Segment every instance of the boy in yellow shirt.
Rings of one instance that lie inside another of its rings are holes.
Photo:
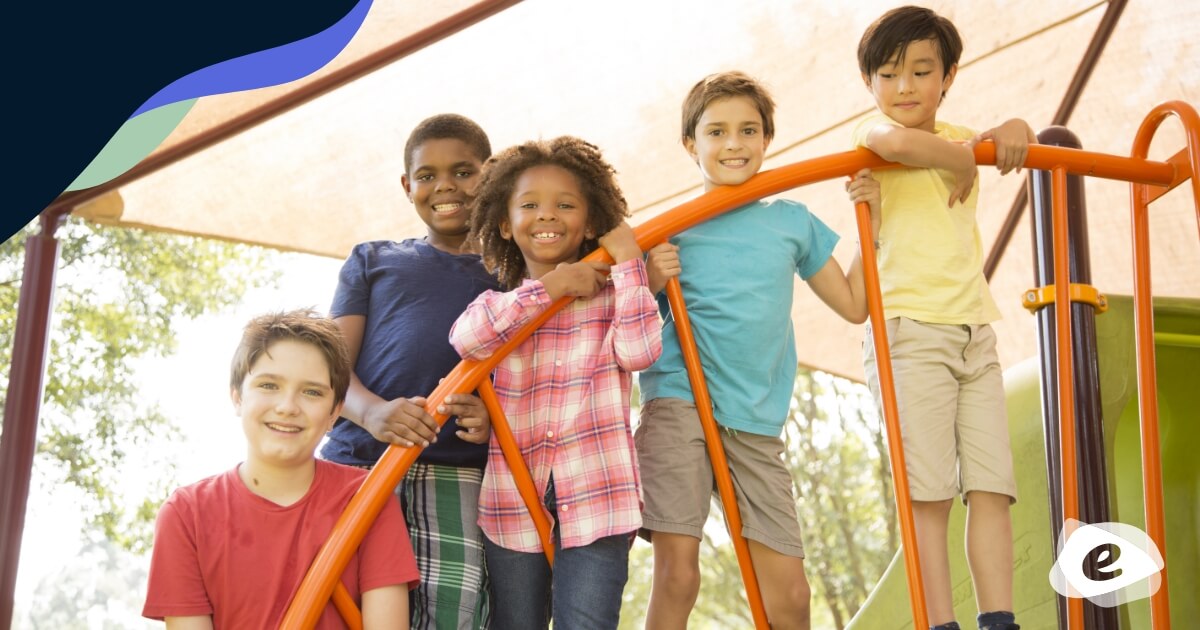
[[[979,627],[989,630],[1018,630],[1012,611],[1013,547],[1009,507],[1016,497],[1001,370],[996,353],[996,340],[989,323],[1001,318],[982,272],[983,251],[975,214],[978,189],[973,146],[988,139],[996,144],[996,165],[1002,174],[1023,167],[1029,143],[1037,141],[1028,124],[1016,118],[982,133],[935,119],[937,110],[955,78],[963,43],[952,23],[928,9],[909,6],[887,12],[867,29],[859,43],[858,58],[863,80],[873,96],[880,113],[863,121],[854,132],[854,143],[912,168],[879,171],[883,215],[878,254],[880,281],[929,619],[934,630],[955,630],[947,545],[948,518],[954,496],[961,495],[968,508],[966,550],[976,594]],[[864,360],[868,381],[878,401],[880,396],[873,344],[865,343]]]

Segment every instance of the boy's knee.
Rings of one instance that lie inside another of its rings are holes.
[[[789,586],[782,593],[782,600],[774,602],[764,602],[768,619],[773,628],[809,628],[811,591],[808,581],[803,580]]]
[[[676,601],[687,600],[694,601],[698,596],[701,580],[701,573],[697,564],[684,561],[670,561],[660,562],[656,558],[655,567],[655,586],[662,589],[662,594]]]

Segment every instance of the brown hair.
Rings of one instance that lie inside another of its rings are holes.
[[[516,288],[527,274],[524,257],[514,240],[504,239],[499,228],[509,217],[509,207],[517,179],[525,170],[542,165],[553,165],[563,168],[575,176],[588,205],[588,224],[593,234],[602,236],[616,227],[629,215],[626,201],[615,179],[615,170],[604,160],[598,147],[576,137],[563,136],[547,141],[532,141],[503,150],[485,162],[471,210],[469,239],[479,245],[485,267],[497,277],[506,289]],[[582,258],[598,247],[598,236],[583,240],[579,254]]]
[[[740,96],[748,98],[753,102],[763,120],[763,135],[769,142],[774,136],[774,124],[773,117],[775,104],[769,93],[763,85],[749,76],[739,71],[730,71],[709,75],[702,79],[692,87],[684,101],[682,109],[682,119],[681,140],[695,139],[695,129],[704,112],[713,101]]]
[[[952,66],[958,63],[962,52],[962,40],[953,23],[929,9],[915,6],[903,6],[887,12],[868,27],[861,38],[857,53],[860,71],[870,78],[879,68],[888,63],[895,54],[898,62],[902,61],[904,53],[910,43],[932,39],[940,51],[944,74],[948,74]]]
[[[311,345],[320,351],[325,359],[329,370],[330,384],[334,394],[333,407],[345,399],[350,380],[351,369],[348,352],[339,327],[334,321],[310,309],[299,309],[293,311],[269,313],[254,318],[245,326],[241,340],[234,353],[231,365],[230,387],[240,391],[244,380],[254,363],[264,354],[268,354],[271,345],[279,341],[292,340]]]

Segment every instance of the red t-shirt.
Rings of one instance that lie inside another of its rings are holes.
[[[282,507],[248,491],[235,469],[176,490],[159,511],[143,616],[156,620],[169,616],[212,616],[214,629],[277,629],[296,590],[334,525],[365,476],[367,471],[318,460],[309,493],[293,505]],[[416,585],[418,573],[398,500],[392,495],[340,578],[360,608],[361,592],[398,584]],[[345,628],[343,620],[332,604],[326,606],[316,628]]]

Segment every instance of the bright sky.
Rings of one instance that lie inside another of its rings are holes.
[[[239,422],[232,409],[228,387],[229,363],[243,325],[253,316],[268,311],[310,306],[327,313],[342,261],[299,254],[280,255],[281,278],[277,289],[250,292],[238,306],[221,314],[178,325],[178,352],[172,357],[138,362],[138,375],[144,394],[159,405],[163,413],[176,423],[179,434],[158,444],[167,459],[176,461],[176,485],[184,485],[233,467],[244,458],[244,440]],[[75,502],[76,494],[47,482],[45,472],[36,471],[27,510],[15,599],[14,630],[31,628],[25,614],[42,579],[58,572],[77,556],[80,546],[79,530],[83,523]],[[143,485],[156,473],[156,468],[143,468],[127,480],[132,488]],[[140,627],[141,619],[135,616],[122,622],[122,627]],[[162,628],[161,624],[146,622],[145,627]],[[135,599],[144,600],[144,590]],[[148,557],[142,560],[148,567]]]

